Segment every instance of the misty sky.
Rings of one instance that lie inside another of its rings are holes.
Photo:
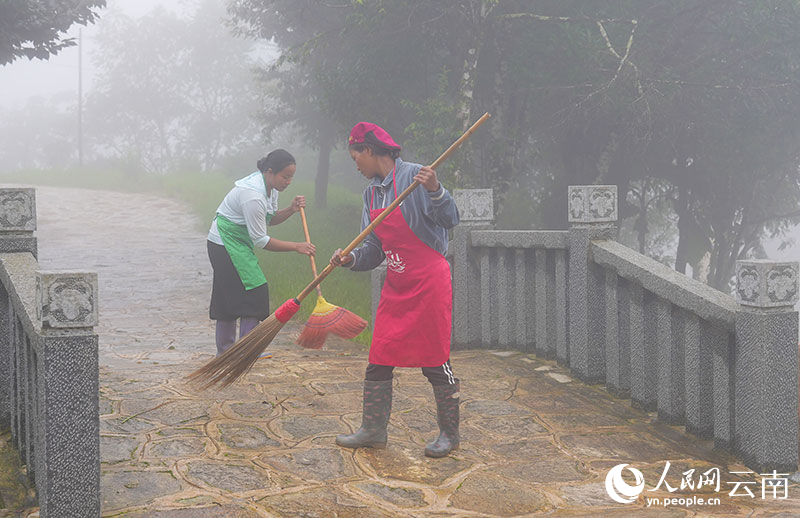
[[[77,97],[78,87],[78,74],[79,52],[77,47],[71,47],[63,50],[48,60],[36,60],[30,61],[26,58],[20,58],[8,65],[0,67],[0,108],[11,108],[24,105],[28,98],[38,95],[48,97],[54,94],[64,92],[73,92]],[[111,9],[119,10],[130,16],[139,17],[159,6],[176,13],[186,9],[186,4],[191,5],[191,0],[168,1],[156,0],[107,0],[107,7],[100,12],[100,19],[93,25],[86,26],[74,25],[67,35],[76,39],[81,28],[83,39],[83,87],[84,95],[90,89],[93,75],[91,58],[92,46],[97,29],[103,22],[103,14]]]

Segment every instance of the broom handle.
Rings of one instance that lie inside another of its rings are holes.
[[[311,243],[310,235],[306,216],[305,212],[304,207],[300,207],[300,211],[302,223],[306,241],[307,243]],[[315,278],[317,277],[317,270],[314,255],[309,255],[310,260],[311,264],[312,272]],[[318,283],[316,287],[317,292],[320,297],[322,296],[321,289]]]
[[[346,256],[356,248],[393,210],[397,208],[404,199],[410,195],[419,184],[419,182],[415,180],[352,241],[341,253],[342,256]],[[434,170],[446,159],[481,125],[491,116],[488,112],[482,116],[430,166]],[[335,266],[329,263],[323,271],[310,283],[306,287],[296,298],[299,303],[335,269]]]

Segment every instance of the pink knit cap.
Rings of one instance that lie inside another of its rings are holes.
[[[350,145],[354,144],[371,143],[387,149],[400,151],[401,148],[384,129],[376,124],[367,122],[358,122],[352,129],[350,133],[349,140]],[[369,137],[370,132],[374,138]]]

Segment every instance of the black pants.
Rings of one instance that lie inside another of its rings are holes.
[[[453,376],[449,358],[444,364],[438,367],[422,367],[422,372],[432,385],[438,386],[443,385],[449,385],[457,383],[459,380]],[[388,366],[373,364],[369,363],[366,369],[365,379],[371,381],[384,381],[393,379],[393,372],[394,366]]]
[[[247,291],[225,247],[207,240],[208,255],[213,269],[213,281],[209,315],[212,320],[235,320],[241,317],[248,317],[263,320],[270,315],[268,283]]]

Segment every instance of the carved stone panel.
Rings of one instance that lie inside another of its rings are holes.
[[[489,222],[494,219],[493,196],[493,189],[461,189],[453,191],[453,196],[459,211],[461,222]]]
[[[61,272],[37,271],[36,306],[37,314],[44,327],[59,328],[71,328],[90,327],[98,324],[98,282],[96,273],[86,272]]]
[[[790,307],[798,302],[798,262],[780,262],[765,260],[743,260],[736,262],[735,274],[736,278],[736,299],[738,303],[743,305],[762,308],[779,307]]]
[[[36,230],[35,188],[4,188],[0,190],[0,232],[19,232],[26,231],[31,232]]]
[[[587,186],[568,186],[568,222],[573,223],[596,223],[617,222],[618,216],[617,185],[591,185]]]

